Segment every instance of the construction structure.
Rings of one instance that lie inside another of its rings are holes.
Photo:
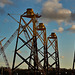
[[[38,23],[38,18],[42,17],[38,14],[35,14],[33,10],[33,9],[30,8],[20,16],[20,20],[19,22],[9,14],[7,14],[15,20],[15,21],[19,23],[19,26],[17,30],[18,31],[17,36],[16,44],[15,49],[13,61],[12,70],[12,75],[14,75],[14,71],[20,66],[24,63],[27,65],[29,72],[32,70],[34,71],[34,75],[48,75],[49,71],[49,69],[56,68],[56,75],[59,75],[59,57],[58,46],[58,42],[57,37],[55,33],[53,33],[47,38],[46,32],[46,28],[44,24],[42,23]],[[26,55],[18,52],[18,51],[22,51],[23,50],[27,50],[29,54],[30,55]],[[18,56],[21,60],[21,62],[16,65],[17,58]],[[51,53],[50,51],[53,51],[51,50],[53,47],[54,51],[53,49],[54,52]],[[50,63],[51,59],[50,59],[51,57],[54,61]],[[30,75],[30,73],[28,74]],[[52,45],[52,48],[51,47]],[[55,64],[55,67],[54,66]]]
[[[74,55],[73,64],[73,68],[72,68],[74,71],[75,61],[75,53],[74,51]]]
[[[75,72],[74,74],[75,70],[74,72],[75,62],[75,51],[74,54],[73,64],[72,71],[73,69],[72,74],[73,75],[75,74]]]
[[[53,68],[54,66],[56,70],[56,75],[59,75],[59,67],[60,69],[59,62],[59,58],[58,45],[58,41],[57,37],[55,33],[51,33],[51,34],[48,38],[48,48],[47,46],[49,57],[48,55],[48,59],[49,61],[50,59],[49,64],[50,62],[49,67]],[[53,50],[52,51],[52,49],[53,49]],[[51,63],[51,61],[52,61],[52,62]]]
[[[1,50],[0,51],[1,51],[1,54],[2,54],[4,61],[8,69],[9,75],[11,75],[11,70],[10,70],[10,67],[8,62],[8,60],[4,51],[4,47],[2,46],[2,41],[7,38],[4,38],[0,41],[0,48]],[[3,70],[3,69],[2,70]],[[3,73],[3,72],[2,72]],[[3,75],[3,74],[2,75]]]
[[[9,66],[9,64],[5,53],[2,45],[2,41],[7,38],[3,38],[0,42],[0,48],[2,48],[1,51],[3,57],[6,65],[7,65],[8,68]]]

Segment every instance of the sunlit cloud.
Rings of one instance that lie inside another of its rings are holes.
[[[47,1],[43,4],[42,12],[41,13],[42,14],[42,18],[41,19],[45,21],[47,20],[47,22],[54,21],[58,22],[58,24],[61,24],[62,22],[65,22],[67,24],[70,23],[75,20],[75,14],[74,14],[69,10],[64,8],[64,9],[61,3],[59,3],[59,0],[49,0]],[[47,19],[48,19],[48,20]]]
[[[65,30],[67,31],[71,31],[69,32],[75,33],[75,25],[71,25],[73,26],[67,29]]]
[[[74,30],[75,30],[75,25],[72,25],[73,26],[69,29]]]
[[[59,27],[57,31],[57,29],[54,29],[55,32],[60,32],[61,33],[65,30],[61,27]]]
[[[21,51],[19,50],[16,52],[21,53]]]
[[[1,3],[0,2],[0,7],[4,7],[5,4]]]
[[[61,59],[64,59],[64,56],[60,56]]]

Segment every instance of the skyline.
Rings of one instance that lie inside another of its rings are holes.
[[[23,14],[26,10],[28,8],[32,8],[34,12],[39,14],[43,16],[42,17],[39,21],[40,22],[44,22],[45,26],[46,26],[47,35],[48,37],[51,33],[52,32],[56,32],[56,34],[58,38],[58,47],[60,58],[60,67],[63,68],[72,68],[73,60],[74,53],[73,53],[75,50],[75,34],[74,36],[75,30],[75,19],[74,19],[75,17],[72,16],[75,9],[72,8],[75,8],[74,5],[74,0],[59,0],[61,1],[57,0],[33,0],[35,1],[31,0],[18,0],[16,3],[16,0],[0,0],[0,18],[1,16],[0,21],[0,36],[3,36],[0,39],[0,40],[5,37],[7,38],[2,42],[3,46],[4,44],[14,32],[18,27],[18,23],[15,22],[12,18],[7,15],[9,13],[13,16],[14,16],[15,19],[19,21],[20,17],[19,19],[20,15],[18,14]],[[8,59],[9,59],[9,63],[13,64],[12,63],[13,54],[14,48],[16,46],[12,46],[15,42],[16,39],[14,39],[14,40],[5,51],[6,54]],[[5,64],[2,58],[2,56],[0,56],[0,66],[3,62]],[[55,15],[53,14],[57,14],[57,16]],[[64,15],[66,15],[67,12],[67,16]],[[63,15],[63,19],[62,17]],[[46,12],[47,11],[49,12]],[[66,10],[66,13],[65,12]]]

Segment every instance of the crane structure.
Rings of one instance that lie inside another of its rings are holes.
[[[11,75],[11,71],[10,68],[6,55],[4,51],[4,49],[2,45],[2,41],[7,38],[3,38],[0,42],[0,47],[2,55],[4,59],[4,61],[6,65],[8,68],[9,75]]]
[[[6,42],[0,49],[0,56],[2,53],[2,48],[3,48],[5,52],[6,49],[11,43],[15,38],[17,36],[18,30],[17,28],[16,30]]]
[[[5,63],[8,68],[9,75],[11,75],[11,71],[8,60],[5,53],[5,50],[11,43],[15,38],[17,36],[18,30],[17,28],[16,30],[6,42],[2,47],[2,41],[7,38],[3,38],[0,42],[0,55],[2,55]]]
[[[5,61],[6,66],[9,68],[10,67],[8,61],[7,56],[6,58],[5,50],[11,43],[17,35],[18,31],[18,28],[13,34],[12,36],[11,34],[11,36],[2,47],[2,41],[7,38],[2,39],[0,42],[0,56],[2,54],[3,57]]]
[[[0,42],[0,48],[2,48],[1,52],[4,59],[5,63],[9,69],[9,64],[7,58],[5,54],[4,49],[2,45],[2,41],[7,38],[3,38]]]
[[[42,23],[38,23],[38,20],[36,20],[42,16],[37,13],[36,15],[33,10],[33,9],[30,8],[20,16],[20,20],[19,22],[13,17],[9,14],[8,15],[12,18],[18,23],[19,23],[19,26],[17,30],[17,37],[15,49],[13,61],[12,70],[12,75],[14,75],[14,72],[16,69],[17,68],[23,64],[23,63],[27,64],[27,65],[29,72],[32,70],[34,71],[34,75],[48,75],[49,69],[54,67],[55,64],[56,71],[56,75],[59,75],[59,57],[58,48],[58,44],[57,37],[55,33],[53,33],[47,38],[46,32],[46,28],[44,24]],[[20,53],[17,51],[21,51],[23,50],[27,50],[29,52],[28,55],[24,55],[27,53],[22,54],[24,53]],[[16,64],[17,58],[18,56],[22,61],[20,63]],[[53,51],[51,50],[53,47],[54,51],[53,49],[54,52],[51,53],[50,51]],[[51,61],[50,57],[51,58],[55,61],[51,62]],[[52,45],[52,48],[51,47]]]

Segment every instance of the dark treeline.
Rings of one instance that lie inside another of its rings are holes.
[[[14,75],[34,75],[34,71],[33,70],[21,69],[17,69],[14,71]],[[74,71],[70,69],[60,69],[59,75],[75,75],[75,69]],[[0,75],[3,73],[3,75],[9,75],[9,69],[5,67],[0,67]],[[47,75],[56,75],[56,70],[55,69],[51,69],[49,70]],[[41,75],[41,73],[40,72],[36,72],[36,75]]]

